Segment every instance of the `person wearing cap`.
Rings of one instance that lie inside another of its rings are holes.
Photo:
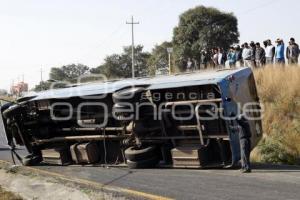
[[[267,66],[269,63],[270,65],[274,63],[275,47],[276,46],[272,45],[272,43],[270,39],[266,40],[266,45],[265,52],[266,62]]]
[[[295,39],[293,38],[291,38],[289,44],[289,45],[286,50],[286,56],[288,60],[288,64],[298,64],[299,51],[299,47],[297,43],[295,43]]]
[[[275,49],[275,60],[276,64],[282,65],[282,67],[285,63],[284,50],[285,46],[284,48],[284,43],[282,39],[277,39],[276,41],[277,45]]]
[[[261,47],[259,42],[256,43],[255,59],[256,63],[256,67],[260,67],[264,66],[265,62],[265,50]]]

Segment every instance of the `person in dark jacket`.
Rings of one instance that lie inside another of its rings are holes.
[[[225,66],[226,58],[226,54],[225,54],[223,49],[222,48],[218,48],[218,64],[220,67],[224,67]]]
[[[261,66],[265,65],[265,50],[261,47],[259,42],[257,42],[256,44],[255,59],[257,68],[258,67],[263,67]]]
[[[243,115],[237,117],[237,122],[241,128],[239,132],[240,145],[241,157],[242,168],[241,169],[242,173],[250,173],[251,171],[250,160],[251,142],[251,132],[249,124],[247,120]]]
[[[252,53],[251,60],[253,64],[253,67],[256,67],[256,62],[255,58],[256,52],[256,46],[254,42],[252,40],[250,43],[250,48],[252,49]]]
[[[207,69],[208,61],[209,60],[209,56],[206,50],[202,50],[200,56],[200,69]]]
[[[298,64],[299,51],[299,47],[297,43],[295,43],[295,39],[293,38],[291,38],[289,44],[289,45],[286,50],[286,56],[288,60],[288,64]]]
[[[237,44],[236,51],[236,67],[242,67],[243,65],[242,54],[242,50],[240,46],[238,45]]]

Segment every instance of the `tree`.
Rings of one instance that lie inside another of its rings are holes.
[[[36,92],[40,92],[41,91],[50,89],[51,83],[49,82],[44,81],[40,82],[38,85],[37,84],[33,90]]]
[[[237,24],[237,18],[231,13],[225,13],[218,10],[210,7],[199,6],[188,10],[180,15],[179,23],[177,27],[174,28],[173,42],[174,44],[177,63],[182,68],[189,57],[195,61],[199,61],[200,55],[201,50],[207,49],[208,50],[217,47],[227,49],[234,43],[238,43],[239,34]]]
[[[77,83],[79,77],[80,77],[89,73],[89,67],[86,66],[82,64],[69,64],[71,65],[66,65],[59,68],[55,67],[51,68],[50,74],[49,76],[52,81],[43,81],[36,85],[34,89],[33,90],[38,92],[39,91],[47,90],[51,88],[51,87],[56,88],[62,88],[66,87],[69,83]]]
[[[50,74],[50,79],[56,80],[59,81],[64,81],[72,83],[76,83],[78,78],[83,75],[87,74],[89,71],[89,67],[86,66],[82,64],[69,64],[71,65],[67,65],[60,67],[62,68],[52,68]]]
[[[113,55],[107,56],[104,60],[104,64],[103,64],[96,68],[92,69],[91,68],[91,73],[94,74],[100,74],[104,75],[108,78],[110,79],[113,78],[126,77],[130,77],[131,71],[127,68],[131,67],[129,66],[127,61],[120,55],[116,54],[111,54]]]
[[[8,94],[7,92],[8,91],[4,89],[0,89],[0,96],[4,96]]]
[[[152,75],[155,75],[157,71],[161,71],[166,72],[168,71],[168,65],[169,65],[167,48],[169,48],[173,46],[174,45],[170,42],[165,41],[159,45],[156,45],[152,51],[151,53],[151,57],[148,60],[149,69],[149,73]]]
[[[131,46],[126,46],[128,47],[124,47],[123,52],[122,54],[113,54],[109,56],[107,56],[104,60],[104,64],[103,64],[96,68],[92,69],[91,68],[91,73],[97,74],[101,74],[106,75],[108,79],[115,78],[128,78],[132,76],[131,65],[132,67],[131,52]],[[135,56],[135,75],[138,77],[144,76],[148,75],[149,71],[149,68],[147,64],[147,60],[149,59],[150,55],[149,53],[145,52],[143,52],[143,46],[141,45],[137,45],[134,50]]]

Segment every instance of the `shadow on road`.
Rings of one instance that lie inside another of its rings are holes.
[[[16,147],[15,150],[23,152],[26,152],[25,148],[21,147]],[[10,151],[10,147],[0,147],[0,151]]]
[[[252,166],[252,168],[256,171],[254,172],[261,173],[277,173],[282,172],[286,173],[293,172],[300,172],[300,166],[292,165],[287,165],[273,164],[255,163]]]

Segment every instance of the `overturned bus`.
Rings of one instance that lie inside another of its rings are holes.
[[[240,158],[239,131],[243,131],[237,123],[237,117],[243,115],[250,125],[252,149],[262,137],[261,112],[254,77],[251,68],[236,69],[218,70],[203,72],[147,78],[128,79],[81,85],[67,88],[50,90],[26,96],[19,99],[14,103],[7,104],[1,107],[1,112],[8,142],[12,147],[15,143],[25,146],[30,154],[22,159],[25,165],[36,165],[44,163],[64,165],[73,164],[113,165],[127,166],[131,168],[146,168],[160,166],[187,168],[199,168],[215,166],[224,166]]]

